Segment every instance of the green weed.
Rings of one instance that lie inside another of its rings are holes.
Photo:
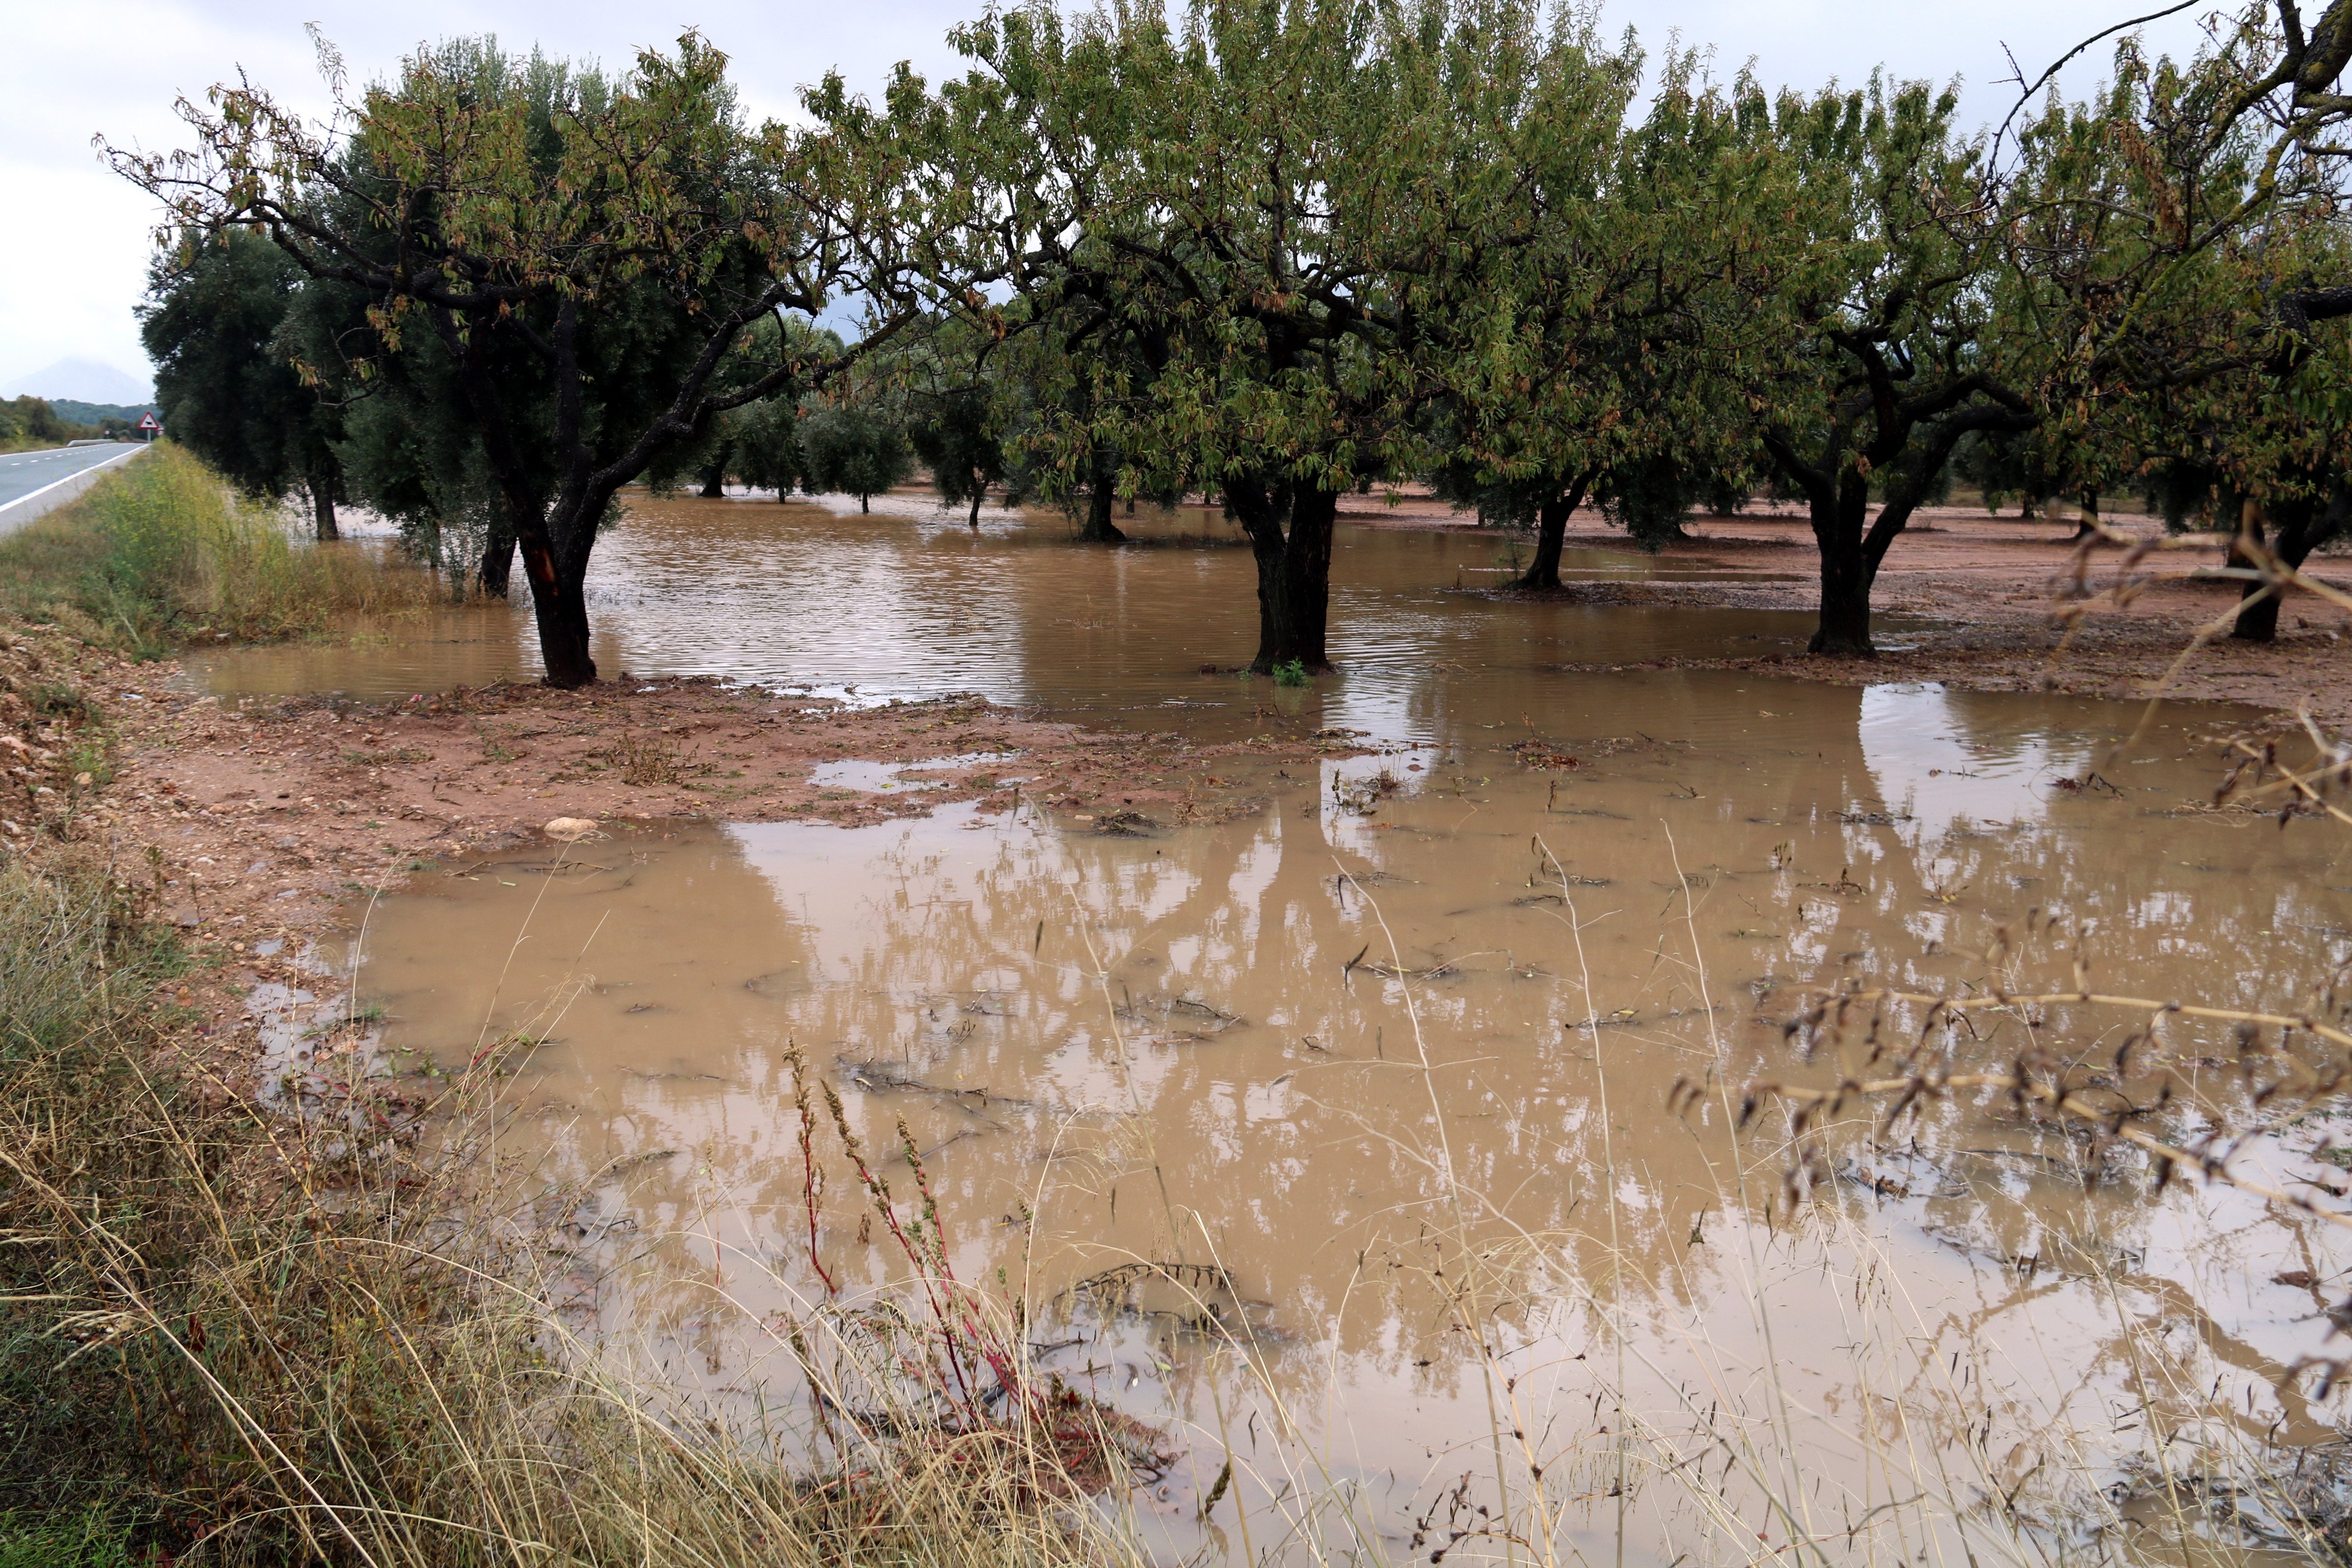
[[[299,543],[282,513],[236,496],[219,477],[176,447],[161,443],[153,451],[106,475],[81,498],[0,542],[0,607],[64,626],[88,640],[137,658],[163,658],[187,639],[276,639],[316,633],[353,616],[412,614],[446,596],[436,575],[356,548]]]

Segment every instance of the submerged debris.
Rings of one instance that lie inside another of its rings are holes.
[[[1165,1040],[1205,1042],[1245,1023],[1245,1019],[1194,998],[1150,994],[1139,998],[1130,996],[1114,1012],[1120,1020],[1148,1028]]]
[[[898,1067],[879,1060],[845,1058],[836,1058],[836,1065],[848,1080],[865,1091],[879,1093],[906,1092],[924,1094],[953,1105],[999,1131],[1005,1131],[1004,1125],[985,1114],[985,1108],[995,1107],[1027,1113],[1049,1109],[1036,1100],[992,1093],[984,1088],[962,1089],[940,1086],[914,1078]]]
[[[1055,1305],[1066,1312],[1087,1308],[1102,1315],[1156,1320],[1185,1331],[1255,1338],[1268,1334],[1272,1304],[1242,1297],[1229,1271],[1221,1267],[1174,1262],[1137,1261],[1109,1268],[1077,1281],[1057,1298]]]

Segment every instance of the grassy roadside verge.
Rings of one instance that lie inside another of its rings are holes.
[[[270,639],[315,634],[349,616],[412,614],[446,596],[435,574],[386,563],[365,550],[300,546],[275,510],[237,498],[219,478],[182,448],[162,442],[151,455],[106,475],[83,496],[0,542],[0,611],[57,625],[83,642],[133,658],[161,658],[190,637]]]

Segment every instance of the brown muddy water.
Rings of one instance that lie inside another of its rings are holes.
[[[1513,1488],[1508,1532],[1553,1553],[1651,1563],[2095,1550],[2158,1555],[2147,1500],[2203,1462],[2263,1441],[2327,1453],[2346,1412],[2284,1371],[2328,1348],[2345,1233],[2210,1185],[2153,1186],[2130,1161],[2086,1173],[2082,1148],[1981,1105],[1933,1111],[1918,1144],[1841,1144],[1834,1179],[1801,1211],[1775,1206],[1790,1161],[1782,1121],[1728,1131],[1742,1083],[1806,1070],[1782,1030],[1809,987],[1850,974],[1921,988],[1985,981],[1987,944],[2040,910],[2064,926],[2006,975],[2067,984],[2076,949],[2105,991],[2297,1008],[2352,954],[2352,877],[2326,828],[2210,810],[2221,710],[2139,708],[1899,685],[1853,689],[1705,672],[1559,675],[1553,666],[1799,638],[1799,617],[1489,603],[1449,591],[1495,557],[1492,539],[1351,529],[1334,560],[1336,676],[1298,693],[1198,672],[1247,657],[1254,612],[1244,552],[1168,543],[1108,552],[1066,545],[1058,520],[995,520],[977,539],[936,514],[843,518],[814,509],[677,501],[644,509],[601,547],[596,590],[606,668],[720,674],[869,698],[973,689],[1104,722],[1246,733],[1268,708],[1366,731],[1379,752],[1265,780],[1263,813],[1214,826],[1122,830],[1032,808],[992,818],[961,805],[872,828],[779,824],[646,830],[437,870],[367,911],[358,994],[383,1005],[394,1059],[448,1070],[520,1032],[498,1149],[510,1192],[564,1219],[552,1292],[563,1312],[731,1421],[808,1415],[783,1327],[821,1304],[785,1052],[804,1051],[881,1160],[906,1127],[935,1188],[955,1273],[1023,1305],[1038,1365],[1164,1429],[1177,1465],[1127,1502],[1165,1557],[1506,1556],[1497,1469]],[[491,611],[403,645],[226,656],[209,672],[224,690],[320,685],[374,695],[529,667]],[[853,1302],[889,1293],[893,1258],[838,1169],[820,1205],[815,1252]],[[2337,1180],[2324,1118],[2282,1127],[2240,1156],[2278,1179]],[[1972,1045],[1993,1061],[2030,1026],[2111,1052],[2124,1024],[2052,1013]],[[881,769],[843,787],[919,787],[921,772]],[[2165,1045],[2193,1065],[2209,1037],[2168,1024]],[[1620,557],[1572,563],[1591,574],[1647,570]]]

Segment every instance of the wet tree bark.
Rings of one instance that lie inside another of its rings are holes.
[[[545,683],[560,689],[573,689],[594,682],[597,668],[589,652],[589,626],[584,603],[585,559],[574,569],[566,569],[543,536],[520,542],[520,549],[532,593],[535,623],[540,636]]]
[[[493,506],[486,529],[483,549],[476,574],[478,586],[484,594],[502,599],[509,597],[511,569],[516,549],[515,534],[504,506]]]
[[[1086,518],[1078,535],[1081,542],[1102,543],[1124,543],[1128,537],[1112,521],[1114,491],[1108,483],[1097,482],[1089,488]]]
[[[984,490],[975,490],[971,496],[968,522],[970,529],[973,531],[978,531],[980,527],[980,514],[984,496]]]
[[[2275,542],[2269,546],[2269,553],[2289,570],[2299,570],[2315,549],[2339,534],[2352,519],[2352,495],[2340,492],[2324,505],[2312,499],[2280,501],[2268,520],[2277,525]],[[2276,639],[2282,595],[2278,584],[2260,581],[2247,582],[2231,634],[2233,640],[2269,644]],[[2243,503],[2241,531],[2231,546],[2227,564],[2248,568],[2257,563],[2243,547],[2249,542],[2260,549],[2264,543],[2265,513],[2261,504],[2250,500]]]
[[[1274,489],[1247,481],[1226,485],[1226,500],[1251,542],[1256,565],[1260,621],[1260,646],[1250,668],[1256,673],[1270,673],[1278,666],[1296,661],[1310,672],[1331,669],[1327,650],[1328,570],[1339,495],[1331,490],[1286,485]]]
[[[1565,529],[1572,512],[1581,501],[1588,487],[1589,476],[1579,475],[1566,493],[1543,503],[1538,510],[1538,529],[1535,558],[1525,574],[1512,584],[1513,587],[1532,589],[1561,587],[1558,568],[1563,548]]]
[[[714,467],[706,470],[698,495],[700,499],[724,499],[723,469]]]
[[[2081,497],[2082,512],[2075,533],[2069,540],[2069,543],[2077,543],[2096,534],[2099,517],[2099,493],[2095,490],[2085,490]]]
[[[340,536],[332,475],[313,474],[308,477],[307,487],[313,513],[315,539],[321,542],[339,540]]]

